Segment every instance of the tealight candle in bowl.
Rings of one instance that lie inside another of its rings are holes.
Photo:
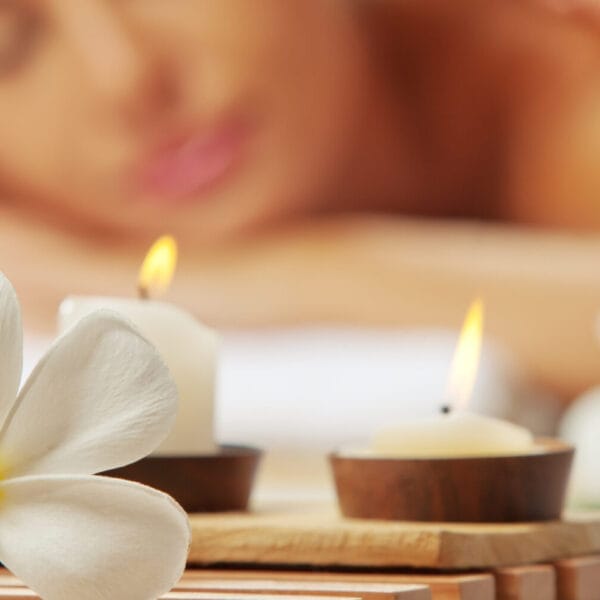
[[[559,519],[562,511],[574,449],[556,440],[534,438],[528,430],[505,421],[467,412],[463,406],[469,397],[475,379],[480,351],[483,311],[481,302],[477,301],[469,311],[455,356],[449,389],[453,403],[442,407],[439,417],[401,423],[378,433],[369,448],[340,451],[330,456],[341,511],[347,517],[450,522],[510,522]]]
[[[122,298],[91,296],[74,296],[64,299],[59,310],[59,330],[64,331],[89,314],[99,309],[111,310],[129,319],[158,350],[170,371],[178,390],[178,409],[175,424],[167,437],[153,455],[133,464],[110,472],[109,474],[138,481],[170,492],[188,512],[206,511],[243,510],[247,506],[255,473],[261,453],[257,449],[233,446],[220,447],[215,443],[213,429],[214,398],[218,340],[216,332],[200,323],[189,313],[174,305],[150,299],[149,294],[168,287],[174,270],[177,256],[177,246],[172,238],[165,236],[157,241],[149,252],[141,268],[138,289],[140,298]]]

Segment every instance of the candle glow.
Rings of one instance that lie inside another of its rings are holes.
[[[466,408],[471,397],[477,375],[481,353],[484,313],[484,306],[481,298],[477,298],[471,305],[464,322],[452,363],[447,391],[447,396],[453,409],[462,410]]]
[[[178,250],[176,240],[171,236],[166,235],[161,237],[152,245],[145,258],[140,269],[138,280],[138,288],[140,297],[145,298],[149,297],[151,291],[155,294],[162,294],[168,289],[172,280],[175,270],[177,262]]]
[[[465,410],[472,393],[477,374],[482,344],[483,322],[483,301],[478,298],[472,303],[464,323],[452,364],[447,393],[450,404],[445,405],[443,412],[451,414],[417,420],[408,420],[376,433],[370,451],[376,455],[399,458],[418,458],[433,457],[437,458],[517,455],[537,451],[532,434],[526,429],[511,423]]]
[[[214,385],[216,369],[218,337],[214,331],[200,323],[189,313],[172,304],[151,299],[150,295],[167,290],[177,263],[177,244],[171,236],[163,236],[154,243],[147,255],[140,270],[138,282],[140,299],[96,296],[68,297],[60,306],[59,330],[64,331],[94,311],[107,309],[121,315],[131,322],[156,349],[166,364],[176,384],[179,399],[176,420],[169,434],[156,451],[156,455],[169,456],[192,456],[212,454],[216,451],[213,428],[214,398]]]

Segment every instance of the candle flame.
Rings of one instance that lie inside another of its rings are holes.
[[[484,306],[481,298],[477,298],[471,305],[464,322],[453,359],[448,386],[448,397],[454,410],[465,409],[470,399],[477,375],[481,352],[483,326]]]
[[[171,236],[162,236],[151,247],[146,256],[140,269],[138,280],[138,288],[140,296],[145,298],[149,297],[151,291],[158,294],[165,292],[168,288],[171,282],[176,267],[178,250],[176,240]]]

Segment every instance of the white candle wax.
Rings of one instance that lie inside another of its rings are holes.
[[[188,313],[170,304],[159,301],[103,297],[69,297],[61,304],[59,312],[59,330],[63,331],[93,311],[100,309],[112,310],[129,319],[150,342],[154,344],[170,371],[177,386],[179,399],[176,422],[169,435],[157,450],[156,455],[173,456],[194,455],[214,453],[216,449],[213,434],[215,372],[218,339],[214,331],[202,325]]]
[[[502,420],[475,414],[465,411],[458,411],[453,413],[421,420],[408,421],[378,433],[373,441],[371,452],[379,456],[388,456],[396,458],[434,458],[515,455],[535,451],[535,444],[532,434],[526,429]]]

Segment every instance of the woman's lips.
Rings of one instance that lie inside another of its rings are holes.
[[[243,124],[235,122],[216,127],[208,131],[204,131],[181,137],[164,145],[144,159],[136,172],[137,186],[144,196],[154,201],[175,202],[189,200],[209,189],[228,174],[241,157],[243,145],[249,131]]]

